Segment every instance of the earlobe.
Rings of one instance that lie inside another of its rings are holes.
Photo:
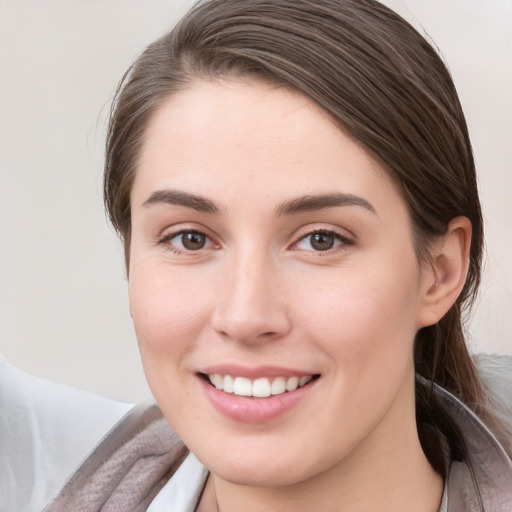
[[[418,328],[435,324],[445,315],[457,299],[464,285],[469,265],[469,253],[471,241],[471,223],[467,217],[456,217],[450,222],[447,232],[433,247],[431,257],[431,268],[424,274],[424,292],[418,316]]]

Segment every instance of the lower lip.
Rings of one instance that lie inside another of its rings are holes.
[[[233,420],[240,422],[255,424],[268,422],[279,418],[284,415],[300,402],[310,391],[316,385],[317,378],[306,385],[293,391],[265,398],[261,398],[245,397],[227,393],[217,389],[202,378],[198,377],[205,393],[210,402],[214,408],[225,416]]]

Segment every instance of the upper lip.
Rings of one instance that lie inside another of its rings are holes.
[[[307,370],[294,369],[276,366],[257,366],[251,367],[233,364],[220,364],[201,368],[198,373],[207,375],[216,374],[244,377],[252,380],[265,377],[268,378],[283,377],[287,378],[292,377],[298,377],[318,375],[318,372],[314,372]]]

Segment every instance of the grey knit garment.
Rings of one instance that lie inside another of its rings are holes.
[[[161,489],[174,473],[187,455],[188,451],[169,425],[156,405],[135,407],[115,426],[66,483],[56,498],[42,512],[144,512]]]

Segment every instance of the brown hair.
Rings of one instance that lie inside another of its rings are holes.
[[[113,104],[107,143],[104,189],[106,207],[112,222],[125,244],[127,266],[129,262],[130,228],[130,192],[148,119],[165,98],[196,80],[238,76],[254,77],[293,88],[312,98],[338,123],[382,162],[401,190],[411,215],[418,257],[427,260],[429,242],[445,234],[449,222],[456,216],[466,216],[472,223],[469,273],[462,293],[447,315],[435,325],[423,328],[417,334],[415,349],[416,370],[420,375],[447,388],[487,420],[482,388],[464,340],[462,318],[464,310],[472,301],[479,283],[483,241],[482,222],[472,150],[462,109],[448,70],[432,46],[400,16],[374,0],[211,0],[198,3],[172,31],[149,46],[123,78]]]

